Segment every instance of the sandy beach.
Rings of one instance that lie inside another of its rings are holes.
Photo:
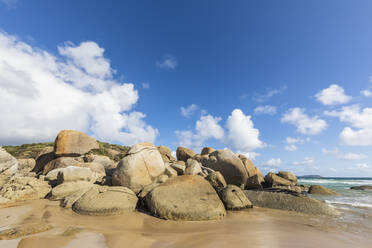
[[[86,247],[108,247],[112,248],[121,247],[241,247],[336,247],[370,247],[372,238],[368,236],[368,231],[354,225],[345,225],[329,217],[319,217],[296,213],[277,210],[258,208],[249,209],[242,211],[229,211],[227,217],[223,220],[218,221],[188,222],[177,222],[158,219],[144,213],[136,212],[113,216],[89,216],[79,215],[70,210],[60,208],[57,203],[46,200],[36,200],[17,206],[0,209],[1,230],[20,224],[21,225],[43,221],[54,227],[48,231],[12,240],[0,240],[0,248],[25,247],[29,248],[36,247],[41,248],[80,247],[82,243]]]

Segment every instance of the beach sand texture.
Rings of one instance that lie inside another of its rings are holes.
[[[18,206],[0,209],[0,216],[1,230],[20,224],[23,225],[38,222],[44,222],[53,226],[51,230],[11,240],[0,240],[0,248],[11,248],[15,247],[22,248],[53,248],[68,247],[72,248],[91,247],[107,247],[111,248],[126,247],[134,248],[139,247],[229,247],[325,247],[329,248],[336,247],[371,247],[372,237],[368,236],[369,230],[364,230],[357,226],[341,224],[335,219],[328,217],[318,217],[302,214],[277,210],[258,208],[249,209],[242,211],[229,211],[225,219],[217,221],[204,221],[182,222],[169,221],[158,219],[144,213],[136,212],[113,216],[89,216],[79,215],[68,209],[59,208],[58,203],[45,200],[34,200]]]

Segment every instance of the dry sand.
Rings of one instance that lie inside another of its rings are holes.
[[[70,210],[63,209],[58,206],[58,202],[53,202],[46,200],[40,200],[24,203],[23,205],[0,209],[0,231],[16,224],[23,224],[44,221],[55,226],[52,230],[12,240],[0,240],[0,248],[11,248],[15,247],[24,248],[52,248],[67,247],[71,248],[100,247],[119,248],[128,247],[132,248],[141,247],[211,247],[215,248],[224,247],[267,247],[271,248],[282,247],[325,247],[330,248],[335,247],[340,248],[347,247],[360,248],[365,247],[371,248],[372,238],[367,230],[360,230],[356,225],[339,225],[337,220],[311,216],[290,212],[258,208],[241,211],[229,212],[225,220],[217,221],[189,222],[178,222],[162,220],[150,216],[144,213],[136,212],[115,216],[87,216],[79,215]]]

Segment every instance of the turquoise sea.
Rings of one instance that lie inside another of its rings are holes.
[[[345,223],[351,223],[358,224],[372,231],[372,190],[354,190],[349,188],[353,186],[372,185],[372,178],[342,178],[325,177],[321,178],[300,178],[298,184],[311,185],[322,185],[341,194],[338,196],[318,196],[310,195],[310,196],[324,201],[341,212],[340,220]]]

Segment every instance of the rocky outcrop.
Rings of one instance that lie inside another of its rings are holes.
[[[98,149],[99,147],[98,143],[94,138],[90,137],[83,133],[78,131],[72,130],[64,130],[59,133],[55,141],[54,152],[56,156],[79,156],[87,153],[93,149]]]
[[[249,190],[245,190],[244,193],[252,203],[255,206],[266,208],[270,208],[284,210],[300,212],[309,214],[318,215],[336,215],[339,213],[325,203],[318,200],[307,197],[306,196],[274,192],[257,191]]]
[[[269,187],[284,186],[295,185],[294,183],[290,181],[279,176],[272,172],[269,172],[265,177],[265,185]]]
[[[93,182],[96,182],[101,183],[106,175],[105,169],[103,165],[98,163],[90,162],[92,163],[77,163],[75,166],[79,167],[88,168],[92,171],[94,175],[94,179]]]
[[[188,159],[186,163],[185,175],[197,175],[201,173],[202,173],[201,164],[197,161],[192,159]]]
[[[90,168],[74,166],[68,166],[70,167],[63,168],[59,170],[57,176],[57,180],[59,184],[69,182],[80,181],[95,182],[96,180],[96,175]]]
[[[166,146],[158,146],[157,148],[160,153],[162,158],[165,163],[170,162],[177,161],[175,160],[177,159],[172,156],[170,148]]]
[[[166,166],[164,174],[168,176],[169,178],[178,176],[178,175],[177,171],[170,166],[168,165],[170,164],[166,164]]]
[[[88,190],[94,186],[91,182],[85,181],[73,181],[71,182],[67,182],[60,184],[52,189],[50,197],[51,200],[61,200],[65,198],[83,190]]]
[[[278,176],[290,181],[295,185],[298,183],[298,179],[297,178],[292,172],[284,171],[279,171],[277,174]]]
[[[177,148],[176,152],[177,160],[178,160],[186,162],[189,158],[193,158],[195,154],[196,153],[192,150],[184,147],[181,147],[181,146]]]
[[[35,159],[31,158],[28,158],[24,159],[17,159],[18,163],[18,171],[21,173],[26,173],[32,171],[33,168],[35,167],[36,163]]]
[[[235,185],[228,185],[226,188],[222,189],[219,193],[220,197],[224,204],[227,210],[238,210],[248,208],[252,208],[253,206],[252,204],[244,193],[241,188],[240,188]]]
[[[217,171],[209,173],[207,177],[205,178],[212,186],[214,188],[217,190],[220,190],[226,187],[227,185],[227,184],[223,176],[219,171]]]
[[[84,157],[84,161],[90,163],[97,163],[102,165],[106,170],[109,169],[116,168],[116,163],[108,157],[107,156],[99,155],[89,154]]]
[[[16,173],[18,168],[18,163],[16,158],[15,158],[11,155],[4,149],[1,146],[0,149],[0,174],[12,175]]]
[[[219,219],[223,218],[226,214],[224,206],[213,187],[205,180],[199,176],[188,176],[180,176],[170,179],[165,183],[161,184],[146,195],[146,204],[150,212],[154,215],[160,218],[172,220],[187,220],[191,221],[196,220],[206,220]]]
[[[59,157],[49,162],[43,167],[42,174],[45,175],[46,175],[51,171],[55,169],[61,168],[65,168],[69,166],[76,166],[80,163],[83,163],[84,161],[82,157]]]
[[[206,167],[210,168],[216,171],[220,171],[223,176],[228,184],[231,184],[244,187],[248,178],[247,172],[241,160],[232,151],[225,149],[227,150],[218,150],[213,152],[209,154],[208,158],[202,159],[202,165]]]
[[[258,174],[252,176],[247,179],[245,188],[248,189],[262,189],[263,187],[264,182],[264,178]]]
[[[257,167],[255,167],[253,163],[250,159],[243,155],[239,154],[238,156],[239,158],[242,162],[247,172],[249,178],[250,177],[257,175],[261,176],[263,178],[262,174]]]
[[[317,185],[311,185],[308,192],[309,194],[326,195],[339,195],[338,193],[334,191],[323,186]]]
[[[11,202],[30,200],[39,199],[43,198],[51,191],[51,186],[47,182],[33,177],[29,177],[15,176],[9,180],[6,184],[4,184],[0,191],[0,196],[7,199]]]
[[[122,214],[122,213],[134,211],[137,204],[138,199],[134,192],[129,189],[125,187],[93,187],[78,200],[73,204],[72,209],[76,212],[80,214],[91,215],[109,215]]]
[[[169,166],[174,169],[177,173],[179,175],[184,175],[186,167],[186,166],[184,161],[175,161],[177,162],[170,163]]]
[[[36,173],[42,172],[46,164],[48,164],[48,163],[56,158],[54,152],[54,148],[52,147],[46,147],[42,149],[36,157],[35,160],[35,167],[31,170]]]
[[[113,185],[127,187],[136,193],[139,193],[143,187],[152,183],[156,181],[157,177],[161,175],[165,172],[165,165],[161,156],[158,150],[153,144],[149,143],[140,143],[135,145],[129,150],[127,155],[120,161],[113,175],[112,180]]]
[[[372,185],[363,185],[361,186],[354,186],[349,189],[358,190],[372,190]]]
[[[201,152],[201,155],[207,155],[215,151],[217,151],[213,148],[209,147],[204,147]]]

